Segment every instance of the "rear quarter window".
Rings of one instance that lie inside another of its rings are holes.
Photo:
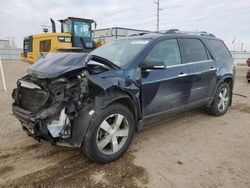
[[[184,64],[185,63],[196,62],[208,60],[208,58],[206,50],[203,44],[199,39],[189,38],[181,39],[179,39],[180,44],[181,48],[182,56]]]
[[[231,56],[231,54],[223,42],[219,40],[209,39],[207,39],[206,42],[206,44],[211,51],[212,53],[215,57],[217,59],[230,58]]]

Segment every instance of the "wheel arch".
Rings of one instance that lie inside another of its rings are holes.
[[[73,125],[71,141],[70,140],[71,144],[72,145],[76,147],[80,147],[88,130],[90,123],[93,119],[95,115],[97,115],[99,110],[103,110],[106,107],[115,103],[118,103],[128,107],[132,114],[134,118],[135,129],[137,130],[137,122],[140,117],[141,116],[139,103],[135,96],[134,98],[128,93],[119,89],[112,89],[108,91],[107,92],[107,93],[102,92],[98,95],[94,97],[93,98],[93,102],[83,107],[82,108],[79,112],[79,114],[78,118],[73,121]]]
[[[212,102],[214,99],[216,92],[220,86],[221,84],[225,83],[229,84],[231,91],[231,97],[230,101],[229,106],[231,106],[232,100],[232,95],[233,87],[234,79],[232,75],[227,75],[223,76],[217,83],[216,88],[214,91],[213,96],[213,100],[212,99],[211,104]]]
[[[225,77],[223,80],[223,83],[228,83],[232,91],[233,87],[233,78],[231,76],[227,76],[229,77]]]
[[[139,108],[140,110],[139,104],[136,98],[131,96],[130,94],[124,91],[118,90],[120,89],[117,89],[110,91],[111,92],[107,95],[110,97],[106,98],[105,99],[105,103],[106,104],[102,105],[102,108],[106,108],[104,107],[111,105],[115,103],[118,103],[123,105],[127,107],[131,112],[134,118],[135,122],[136,123],[140,117],[141,114]]]

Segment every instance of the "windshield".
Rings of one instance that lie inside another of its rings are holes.
[[[90,23],[81,21],[74,21],[74,35],[78,37],[90,38],[91,36],[91,30]]]
[[[150,40],[114,40],[98,48],[91,52],[92,55],[94,55],[102,57],[110,61],[116,65],[120,67],[121,67],[127,64],[144,48],[149,41]]]

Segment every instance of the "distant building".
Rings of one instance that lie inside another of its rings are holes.
[[[15,41],[13,40],[4,39],[0,39],[0,58],[4,60],[17,60],[19,57],[19,55],[22,51],[22,49],[18,48],[15,47]]]
[[[0,49],[4,49],[9,48],[10,44],[9,46],[9,40],[4,39],[0,39]]]

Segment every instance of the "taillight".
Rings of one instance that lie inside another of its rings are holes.
[[[250,58],[248,58],[247,62],[246,62],[249,67],[250,67]]]
[[[250,71],[249,69],[246,75],[247,78],[250,78]]]

